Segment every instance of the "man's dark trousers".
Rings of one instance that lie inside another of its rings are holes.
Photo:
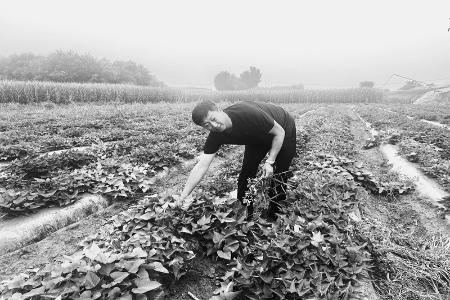
[[[275,214],[281,210],[279,204],[286,199],[286,193],[289,167],[296,153],[296,131],[294,127],[292,132],[287,137],[286,135],[282,146],[274,164],[274,179],[268,193],[270,200],[268,214],[269,217],[275,217]],[[270,147],[265,147],[250,145],[246,145],[243,162],[242,169],[238,179],[238,185],[237,198],[242,202],[248,189],[248,179],[256,176],[260,163],[270,149]],[[250,219],[253,214],[253,202],[248,207],[248,215]]]

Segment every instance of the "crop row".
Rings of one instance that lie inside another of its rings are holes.
[[[172,142],[179,140],[179,136],[193,137],[204,136],[205,132],[195,127],[190,121],[189,107],[185,105],[183,109],[166,106],[155,106],[149,105],[116,107],[112,106],[78,106],[60,107],[50,110],[39,108],[27,107],[23,109],[14,109],[2,111],[0,115],[0,160],[10,160],[32,154],[83,146],[88,146],[94,143],[143,139],[157,139]]]
[[[303,153],[308,154],[314,153],[313,157],[300,155],[299,159],[307,166],[313,161],[315,167],[328,169],[333,168],[337,174],[345,177],[352,178],[361,186],[376,195],[386,195],[391,196],[408,193],[413,188],[410,184],[398,179],[396,181],[392,176],[381,177],[363,169],[363,164],[356,161],[357,153],[362,150],[357,139],[351,129],[352,122],[358,121],[354,115],[349,112],[347,107],[338,107],[335,106],[315,111],[313,115],[309,115],[302,119],[300,124],[301,132],[307,132],[304,136],[303,140],[307,142],[307,150]]]
[[[243,206],[227,196],[234,187],[240,164],[227,164],[223,171],[212,176],[198,188],[190,209],[185,211],[170,204],[171,198],[163,199],[157,196],[145,197],[139,204],[112,218],[99,234],[85,240],[83,250],[70,256],[66,256],[40,269],[34,269],[0,284],[3,299],[19,299],[26,297],[113,299],[158,299],[163,297],[173,282],[193,275],[193,257],[207,256],[222,263],[226,271],[217,275],[221,282],[212,299],[234,299],[238,297],[253,299],[308,299],[349,299],[362,279],[367,276],[372,265],[370,252],[376,254],[376,245],[360,232],[356,223],[360,217],[360,202],[365,198],[362,188],[381,195],[383,184],[376,181],[362,165],[351,158],[355,153],[344,138],[349,139],[352,146],[357,145],[349,129],[350,115],[343,110],[324,109],[297,120],[298,157],[293,166],[293,176],[289,182],[288,201],[283,204],[285,211],[274,224],[270,224],[261,219],[246,221]],[[260,211],[264,210],[268,203],[261,183],[252,196]],[[440,288],[438,281],[426,278]],[[238,153],[231,161],[240,159]]]
[[[77,200],[79,195],[84,192],[97,193],[114,198],[121,197],[131,197],[141,193],[150,192],[157,172],[180,164],[187,157],[192,158],[197,151],[191,148],[178,148],[169,143],[159,143],[155,139],[150,146],[133,147],[129,142],[94,149],[86,152],[70,151],[52,155],[27,157],[13,163],[3,170],[0,179],[0,206],[3,211],[10,214],[17,214],[28,213],[44,207],[59,206],[64,206]],[[131,151],[126,154],[126,149],[119,146],[125,146]]]
[[[177,165],[185,160],[193,158],[201,149],[206,132],[192,125],[189,119],[180,109],[176,111],[169,107],[133,107],[119,115],[114,107],[82,108],[78,110],[60,109],[53,111],[29,111],[28,117],[21,120],[14,119],[14,114],[5,114],[3,119],[5,123],[3,143],[12,143],[15,138],[17,143],[11,145],[18,149],[19,157],[3,170],[0,176],[0,208],[10,214],[18,214],[27,213],[45,207],[66,205],[77,200],[79,195],[84,192],[98,193],[113,197],[128,197],[151,191],[155,173]],[[102,142],[102,139],[92,139],[93,136],[109,136],[111,128],[115,130],[117,140],[109,143],[98,143],[84,149],[63,151],[50,154],[38,154],[42,152],[86,144],[93,142]],[[65,136],[68,131],[81,133],[70,138]],[[54,145],[55,140],[66,142]],[[12,148],[4,147],[4,155],[6,150]],[[29,147],[33,151],[25,151]]]
[[[206,136],[206,132],[192,123],[190,112],[195,104],[180,104],[176,105],[164,104],[136,104],[132,105],[104,105],[100,106],[90,105],[78,105],[58,106],[52,109],[47,109],[41,106],[6,107],[0,113],[0,161],[6,161],[34,154],[107,142],[127,141],[150,139],[168,142],[178,142],[182,136],[183,143],[194,144],[199,151],[202,145],[197,143],[198,139]],[[294,116],[311,109],[312,105],[304,105],[300,107],[288,106]]]
[[[358,111],[364,119],[370,122],[376,129],[381,131],[382,136],[389,137],[395,136],[395,139],[399,146],[402,155],[413,162],[418,163],[424,172],[435,179],[446,188],[450,189],[450,165],[449,161],[450,155],[450,131],[445,129],[436,127],[414,119],[410,119],[405,116],[383,110],[363,107],[359,107]]]
[[[390,105],[377,104],[376,106],[386,110],[396,111],[395,112],[413,117],[417,119],[422,119],[430,121],[434,121],[438,122],[442,124],[450,124],[450,105],[445,103],[440,104],[414,105],[400,105],[388,104]]]
[[[303,186],[292,192],[293,209],[273,227],[263,221],[247,222],[233,201],[217,197],[213,194],[205,193],[197,198],[188,212],[170,208],[163,199],[149,199],[148,203],[136,206],[115,217],[106,225],[104,234],[91,239],[82,251],[70,257],[65,257],[62,262],[31,273],[27,279],[22,275],[3,283],[2,292],[4,297],[11,299],[30,296],[73,298],[80,297],[91,297],[95,299],[132,299],[132,295],[141,299],[152,299],[165,293],[162,284],[178,279],[189,271],[189,261],[196,255],[207,255],[227,263],[229,269],[222,278],[223,283],[215,299],[232,299],[241,292],[252,299],[259,299],[278,295],[278,298],[333,295],[337,298],[343,298],[353,293],[354,287],[367,269],[367,255],[363,246],[352,240],[352,225],[347,213],[341,209],[340,203],[349,201],[347,209],[351,209],[354,195],[344,199],[345,192],[355,192],[345,185],[335,199],[323,199],[306,198],[303,189],[310,187],[324,198],[331,178],[322,174],[302,178]]]
[[[219,92],[206,89],[190,89],[160,88],[125,85],[99,84],[86,84],[41,82],[0,81],[0,103],[20,103],[24,104],[44,102],[63,103],[102,103],[113,102],[136,103],[179,102],[189,102],[201,100],[222,101],[227,101],[231,102],[248,100],[255,101],[266,101],[282,103],[347,103],[370,102],[381,102],[384,96],[381,90],[365,88],[326,90],[274,89],[256,89],[240,91]]]
[[[232,165],[222,172],[213,176],[201,186],[190,209],[186,211],[171,207],[167,199],[148,197],[139,204],[112,218],[100,234],[87,240],[82,251],[40,270],[36,270],[3,283],[2,290],[4,297],[18,297],[34,295],[68,298],[87,297],[97,299],[152,299],[164,296],[168,284],[190,273],[192,257],[205,255],[222,262],[227,270],[220,278],[222,282],[213,299],[232,299],[243,295],[251,299],[276,298],[280,299],[321,298],[346,299],[355,292],[355,287],[367,273],[369,266],[369,256],[366,244],[360,240],[350,215],[357,209],[358,196],[358,184],[352,176],[346,177],[336,171],[337,166],[327,165],[313,154],[321,148],[310,137],[320,133],[323,124],[314,121],[314,116],[307,119],[299,121],[301,144],[300,154],[305,160],[295,162],[293,167],[295,175],[289,182],[290,188],[285,214],[280,217],[275,224],[270,224],[261,219],[246,222],[243,206],[223,196],[232,190],[239,166]],[[325,150],[329,156],[341,146],[335,144]],[[254,200],[260,205],[268,205],[259,193]]]
[[[352,158],[357,144],[350,130],[351,118],[345,109],[325,108],[297,120],[298,157],[293,164],[293,176],[289,182],[288,202],[282,204],[286,210],[273,225],[261,220],[245,221],[244,207],[226,195],[235,187],[239,164],[230,164],[221,172],[212,176],[198,188],[191,209],[184,211],[169,204],[170,198],[163,199],[157,196],[146,196],[139,204],[112,218],[101,233],[86,240],[83,250],[40,269],[36,269],[1,283],[0,291],[5,299],[20,299],[24,297],[115,299],[157,299],[163,296],[172,282],[191,275],[193,257],[207,256],[223,263],[227,271],[219,276],[221,283],[213,299],[231,299],[242,296],[252,299],[292,299],[321,298],[346,299],[356,292],[355,288],[368,273],[371,265],[369,252],[373,252],[373,245],[359,232],[355,222],[360,214],[359,205],[364,196],[364,188],[375,194],[394,193],[403,193],[399,187],[380,182]],[[253,196],[260,212],[268,205],[261,180]],[[74,165],[62,159],[60,164],[66,166]],[[237,153],[232,162],[240,159]]]
[[[5,133],[2,137],[4,158],[18,158],[2,171],[0,178],[0,206],[4,211],[14,214],[27,213],[43,207],[66,205],[77,200],[80,193],[93,192],[115,197],[127,197],[150,190],[156,172],[175,166],[185,159],[191,159],[201,151],[207,132],[190,121],[190,106],[158,105],[129,105],[118,108],[111,106],[100,106],[57,108],[53,110],[30,110],[5,112],[3,116],[3,129]],[[83,149],[43,155],[39,153],[51,150],[56,150],[94,143],[92,146]],[[292,109],[294,115],[302,113],[307,107]],[[26,115],[25,119],[16,118],[19,113]],[[78,133],[69,137],[66,132]],[[104,139],[113,135],[114,139]],[[104,141],[111,143],[100,143]]]

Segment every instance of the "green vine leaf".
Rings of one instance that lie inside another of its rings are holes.
[[[217,255],[221,258],[228,260],[231,260],[231,252],[228,251],[224,252],[220,250],[218,250],[217,253]]]
[[[97,245],[96,243],[92,243],[92,245],[88,248],[85,249],[84,252],[85,255],[92,260],[96,260],[95,259],[99,253],[100,254],[102,251]]]
[[[150,280],[151,279],[145,278],[139,278],[135,280],[134,281],[134,282],[137,287],[132,289],[132,292],[136,294],[142,294],[155,289],[159,288],[161,285],[159,282]]]
[[[316,231],[318,232],[313,232],[313,235],[311,239],[311,244],[318,248],[319,244],[324,242],[324,237],[321,233],[320,231]]]
[[[94,272],[88,271],[85,278],[85,284],[86,289],[92,289],[97,286],[100,281],[100,279]]]
[[[151,263],[142,265],[142,267],[146,268],[147,269],[156,271],[161,273],[165,273],[167,274],[170,272],[159,262],[153,262]]]

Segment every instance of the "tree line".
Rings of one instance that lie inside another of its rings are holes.
[[[222,71],[215,76],[214,81],[215,88],[218,90],[243,90],[252,88],[257,87],[261,80],[262,74],[258,68],[251,66],[249,69],[241,73],[239,77],[226,71]]]
[[[132,61],[117,61],[111,62],[106,59],[98,59],[88,54],[81,55],[71,51],[57,51],[46,56],[29,53],[18,54],[14,54],[7,57],[0,58],[0,79],[26,81],[42,81],[65,82],[88,83],[98,83],[131,84],[145,86],[163,87],[165,84],[152,75],[147,68]]]
[[[214,79],[214,83],[216,90],[244,90],[253,88],[257,87],[261,81],[262,74],[260,70],[256,67],[250,66],[249,70],[242,72],[239,77],[227,71],[222,71],[217,74]],[[273,87],[270,89],[277,89],[281,88],[286,89],[304,89],[304,84],[296,84],[296,85],[277,87]],[[376,82],[370,81],[361,81],[359,87],[362,88],[374,88]]]

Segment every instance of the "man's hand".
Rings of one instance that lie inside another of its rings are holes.
[[[271,177],[273,174],[273,169],[272,165],[271,165],[268,163],[264,163],[262,170],[263,172],[263,176],[264,178]]]
[[[178,195],[174,195],[172,196],[175,201],[174,202],[174,207],[179,207],[183,210],[187,210],[194,201],[194,198],[191,196],[186,196]]]
[[[172,197],[174,200],[173,204],[175,208],[176,207],[180,207],[183,204],[184,198],[181,197],[181,195],[172,195]]]
[[[163,210],[164,213],[170,206],[170,208],[174,208],[178,206],[179,206],[177,202],[179,197],[180,196],[173,195],[171,196],[165,197],[164,201],[165,200],[166,201],[161,207]]]

